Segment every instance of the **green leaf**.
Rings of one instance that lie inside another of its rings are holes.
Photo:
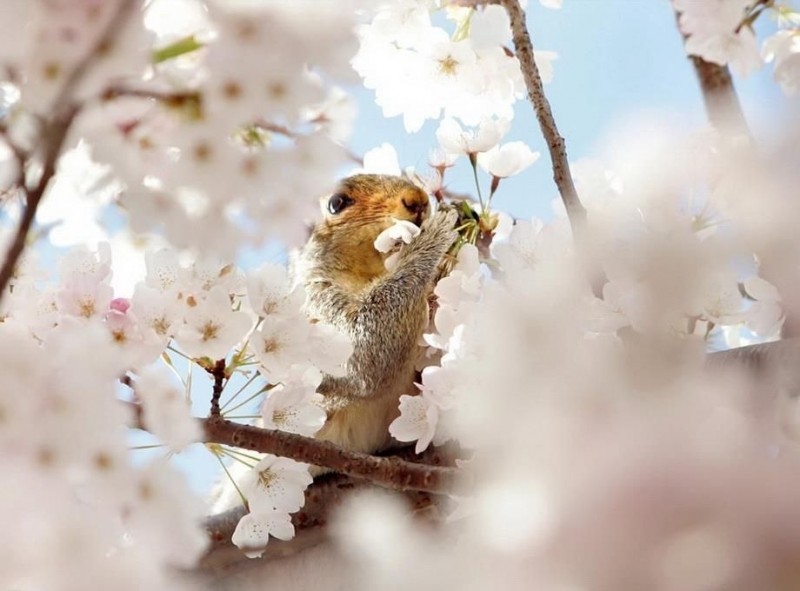
[[[157,64],[170,60],[195,51],[205,46],[193,36],[189,36],[178,40],[164,47],[154,50],[151,57],[154,63]]]

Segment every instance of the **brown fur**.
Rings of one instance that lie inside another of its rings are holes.
[[[416,393],[414,362],[420,335],[427,322],[427,301],[440,261],[456,238],[454,213],[440,212],[430,219],[427,194],[401,177],[377,175],[357,175],[343,180],[339,191],[354,202],[337,215],[327,212],[327,198],[322,202],[325,219],[317,226],[296,262],[296,280],[304,284],[308,295],[307,308],[309,315],[332,324],[348,333],[353,341],[354,353],[347,366],[347,377],[341,378],[326,377],[320,387],[329,420],[316,437],[356,451],[375,452],[391,442],[387,427],[398,414],[398,400],[401,395]],[[374,249],[374,241],[379,233],[393,224],[393,218],[422,223],[422,233],[405,247],[395,270],[387,272],[384,265],[385,256]]]
[[[292,263],[293,281],[304,284],[308,296],[306,305],[309,316],[335,325],[351,337],[355,349],[343,378],[324,377],[320,390],[328,419],[315,438],[333,442],[347,449],[369,453],[381,450],[392,442],[387,427],[397,416],[400,395],[416,393],[414,364],[420,335],[427,322],[427,299],[443,256],[457,237],[454,227],[456,212],[440,212],[430,218],[428,195],[401,177],[374,175],[356,175],[343,180],[339,190],[354,202],[336,215],[327,212],[328,196],[321,201],[325,218],[314,229],[308,242]],[[405,247],[395,269],[388,273],[384,264],[385,256],[373,247],[379,233],[393,224],[393,219],[409,220],[422,225],[421,234]],[[239,505],[240,498],[236,488],[226,479],[214,492],[212,513],[222,512]],[[238,462],[229,469],[235,480],[247,468]],[[315,467],[313,474],[324,472]]]

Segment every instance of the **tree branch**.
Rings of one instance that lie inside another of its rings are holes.
[[[749,138],[752,147],[754,141],[734,86],[732,77],[727,67],[708,62],[697,55],[687,55],[693,66],[699,83],[709,122],[721,133],[732,132]],[[786,317],[781,333],[782,338],[800,337],[800,286],[795,279],[796,271],[796,259],[787,257],[782,245],[759,253],[760,263],[760,274],[777,288],[783,298],[784,310]],[[680,30],[680,12],[675,10],[676,21]],[[684,42],[688,36],[681,31]]]
[[[595,296],[602,299],[602,288],[607,280],[601,267],[592,257],[592,249],[587,235],[586,221],[587,213],[579,198],[571,173],[564,138],[560,135],[549,103],[544,92],[542,80],[535,59],[533,46],[526,24],[526,16],[520,5],[519,0],[491,0],[492,3],[501,4],[509,16],[516,55],[521,65],[521,70],[528,92],[528,98],[533,108],[543,135],[547,144],[553,171],[553,177],[565,208],[579,253],[582,257],[589,283]]]
[[[211,543],[207,552],[198,567],[199,571],[216,576],[224,576],[232,571],[237,570],[245,563],[248,567],[262,561],[295,553],[319,542],[324,535],[315,535],[311,532],[323,533],[332,513],[354,492],[371,488],[370,483],[340,474],[327,474],[316,479],[306,491],[304,506],[291,516],[296,532],[296,537],[286,542],[271,540],[262,557],[256,560],[246,558],[239,548],[232,544],[231,538],[240,519],[245,513],[244,507],[238,507],[223,513],[209,517],[204,524]],[[413,463],[422,463],[430,465],[452,464],[452,453],[445,448],[430,448],[417,456],[410,447],[397,451],[399,457]],[[413,512],[417,513],[435,506],[443,497],[415,491],[403,493]]]
[[[206,442],[229,445],[263,453],[268,453],[327,468],[339,473],[366,480],[383,487],[401,491],[422,491],[434,493],[453,493],[467,486],[462,472],[454,468],[434,466],[425,466],[393,458],[379,457],[343,449],[331,443],[276,430],[270,430],[236,423],[217,417],[210,417],[202,422]]]
[[[752,137],[733,84],[733,80],[728,67],[709,62],[698,56],[686,54],[696,73],[707,114],[710,123],[720,131],[725,131],[729,130]],[[679,30],[685,43],[688,36],[680,29],[680,13],[675,9],[675,15]]]
[[[516,55],[520,62],[523,76],[528,92],[528,97],[534,109],[541,130],[547,144],[552,163],[554,178],[573,230],[577,236],[583,232],[586,216],[586,211],[579,198],[572,177],[567,157],[565,141],[559,132],[543,88],[541,77],[534,58],[534,52],[529,32],[526,26],[525,14],[517,0],[497,0],[506,10],[510,19]]]
[[[372,483],[382,487],[400,491],[416,491],[445,494],[457,493],[469,487],[469,478],[460,470],[449,466],[421,464],[422,458],[430,457],[432,464],[446,464],[451,453],[431,450],[423,455],[414,455],[410,461],[394,457],[384,457],[346,450],[331,443],[278,430],[274,430],[236,423],[216,415],[200,420],[205,443],[214,443],[247,449],[261,453],[268,453],[327,468],[335,472]],[[129,427],[145,430],[141,404],[119,400],[130,412]]]

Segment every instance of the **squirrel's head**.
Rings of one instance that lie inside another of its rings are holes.
[[[407,180],[397,176],[360,174],[345,178],[333,194],[322,199],[321,203],[324,219],[314,230],[314,237],[324,251],[329,263],[347,268],[349,272],[367,281],[385,273],[384,260],[386,255],[378,252],[373,246],[378,234],[393,224],[395,219],[406,220],[420,225],[430,212],[429,197],[424,191]]]

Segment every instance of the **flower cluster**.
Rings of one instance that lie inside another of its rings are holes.
[[[441,114],[461,120],[465,125],[475,126],[491,118],[513,119],[513,104],[525,93],[517,58],[505,51],[511,39],[509,19],[503,7],[491,5],[478,9],[447,5],[446,16],[454,22],[455,31],[452,35],[433,23],[430,13],[440,7],[433,0],[402,0],[382,3],[371,22],[359,29],[360,48],[353,61],[353,66],[363,79],[366,87],[375,90],[376,100],[387,117],[402,115],[406,131],[418,131],[427,120],[439,118]],[[550,62],[556,55],[551,52],[537,52],[537,59],[543,72],[552,72]]]
[[[417,452],[455,437],[468,446],[480,441],[479,432],[492,430],[479,424],[489,401],[477,392],[478,384],[495,391],[492,381],[501,379],[493,370],[485,382],[479,370],[484,356],[496,354],[484,349],[487,334],[512,335],[520,330],[516,317],[529,317],[528,307],[537,301],[546,308],[556,304],[550,299],[560,292],[572,316],[564,319],[558,330],[597,343],[625,343],[627,332],[644,335],[665,334],[690,341],[700,339],[712,346],[734,346],[743,341],[775,339],[783,320],[781,298],[774,286],[758,275],[754,264],[736,269],[731,261],[748,255],[732,248],[729,236],[718,229],[725,224],[717,208],[726,203],[721,194],[709,203],[686,202],[674,198],[680,184],[664,174],[664,183],[674,185],[667,193],[634,170],[614,175],[597,162],[583,161],[574,166],[575,177],[591,223],[594,264],[600,265],[606,276],[601,293],[595,295],[582,277],[568,224],[563,217],[547,225],[538,220],[510,223],[495,213],[494,232],[490,253],[468,244],[461,248],[455,268],[435,286],[437,302],[431,331],[424,335],[425,343],[439,354],[427,355],[438,362],[422,369],[421,394],[401,397],[400,414],[389,430],[400,441],[417,441]],[[698,156],[725,150],[718,142],[685,141],[664,136],[658,149],[686,155],[674,161],[675,178],[688,167],[697,167]],[[515,373],[521,381],[529,368],[503,363],[505,383],[514,384]],[[640,147],[634,149],[646,164],[652,156]],[[668,270],[682,269],[680,280]],[[708,158],[708,174],[716,174]],[[568,338],[554,332],[553,339]],[[497,349],[509,349],[498,341]],[[496,325],[485,326],[490,317]]]
[[[112,198],[128,214],[134,231],[160,231],[174,245],[233,258],[239,246],[277,237],[295,245],[303,239],[303,221],[316,213],[316,197],[329,190],[346,155],[339,143],[347,139],[355,112],[347,95],[333,83],[350,78],[348,60],[356,49],[352,12],[323,2],[315,8],[320,26],[314,28],[291,3],[252,4],[191,0],[171,3],[181,16],[170,15],[170,2],[68,0],[24,2],[13,1],[4,14],[4,24],[15,31],[4,38],[22,38],[12,54],[0,56],[4,68],[0,72],[4,125],[20,148],[31,151],[38,140],[38,117],[74,105],[80,112],[63,147],[73,147],[80,138],[96,161],[112,172],[103,181],[105,200],[98,200],[91,206],[74,196],[68,199],[72,208],[62,232],[84,242],[93,238],[80,230],[90,225],[97,239],[107,239],[96,225]],[[288,172],[302,167],[302,176]]]
[[[260,372],[269,384],[256,393],[267,392],[260,409],[261,426],[312,437],[323,427],[327,416],[320,404],[322,396],[316,392],[323,379],[322,371],[333,376],[344,375],[344,367],[352,352],[352,346],[348,337],[329,325],[309,319],[304,312],[305,293],[302,286],[293,285],[285,268],[279,265],[265,264],[247,275],[247,302],[257,318],[256,329],[249,335],[247,350],[256,361]],[[240,520],[233,538],[234,543],[247,551],[248,555],[257,556],[263,552],[270,536],[286,540],[295,534],[289,516],[303,505],[305,487],[312,482],[308,466],[289,459],[266,455],[230,452],[236,463],[228,472],[232,482],[225,484],[213,508],[214,512],[220,512],[244,500],[250,511]]]
[[[774,62],[775,78],[788,95],[796,94],[800,88],[800,40],[800,14],[790,7],[764,2],[754,2],[747,0],[673,0],[674,7],[680,14],[680,28],[687,37],[686,44],[687,52],[719,65],[730,65],[737,74],[745,76],[760,68],[764,62]],[[765,5],[778,14],[780,29],[764,41],[760,53],[757,39],[753,29],[753,23],[763,10]]]
[[[800,491],[795,425],[797,404],[786,392],[796,392],[796,380],[780,372],[754,377],[738,367],[709,369],[704,350],[775,338],[783,319],[781,293],[764,277],[753,252],[787,258],[787,276],[797,281],[794,235],[788,218],[795,220],[799,209],[791,199],[797,172],[764,165],[719,137],[680,139],[662,129],[632,143],[619,142],[625,165],[610,170],[594,160],[575,163],[572,170],[588,215],[591,262],[604,270],[603,289],[595,294],[586,279],[586,254],[575,247],[565,218],[550,223],[517,221],[508,232],[496,232],[489,250],[463,246],[454,271],[436,286],[435,332],[425,335],[426,342],[444,352],[439,362],[422,370],[421,394],[401,397],[400,416],[390,428],[396,439],[416,442],[417,451],[453,437],[474,454],[463,466],[478,482],[469,497],[460,499],[443,536],[412,527],[399,508],[383,499],[357,499],[342,520],[340,542],[359,563],[366,587],[394,589],[410,563],[421,566],[402,578],[402,586],[497,585],[491,565],[503,565],[502,585],[512,589],[528,589],[533,581],[545,588],[639,589],[740,588],[792,589],[793,564],[800,552],[797,523],[778,516],[794,514],[792,498]],[[769,181],[776,194],[759,192]]]
[[[0,326],[0,347],[3,353],[0,439],[6,452],[0,460],[0,470],[14,481],[0,493],[0,504],[8,516],[8,536],[1,545],[5,563],[0,578],[4,587],[32,586],[65,589],[91,588],[96,585],[118,585],[125,589],[149,588],[160,589],[177,588],[175,570],[193,566],[208,544],[200,522],[206,509],[172,467],[161,461],[137,467],[131,463],[126,426],[132,419],[117,400],[115,382],[127,370],[125,359],[103,319],[110,295],[105,287],[106,261],[79,252],[64,269],[64,286],[49,289],[49,295],[25,290],[32,299],[28,313],[50,302],[50,310],[42,310],[41,322],[31,330],[14,304],[10,304],[10,314]],[[146,418],[158,432],[169,417],[157,413]],[[180,419],[167,430],[172,434],[186,425]],[[169,442],[177,446],[184,444],[172,438]]]
[[[569,589],[795,589],[800,551],[800,529],[792,518],[800,488],[797,443],[800,421],[796,379],[765,365],[759,374],[707,364],[707,350],[775,339],[797,310],[798,269],[796,133],[773,153],[755,153],[723,135],[686,139],[638,126],[635,143],[615,135],[621,161],[572,163],[572,172],[587,215],[584,236],[574,242],[569,221],[514,220],[493,210],[491,199],[501,181],[530,167],[540,155],[522,142],[503,143],[523,87],[507,14],[498,4],[468,1],[400,0],[369,5],[356,37],[356,4],[177,0],[4,0],[0,54],[0,180],[5,222],[20,223],[47,187],[37,222],[62,224],[49,237],[60,244],[106,238],[108,204],[120,205],[134,230],[161,229],[173,248],[148,251],[145,277],[128,293],[115,292],[111,246],[73,248],[51,265],[26,250],[0,297],[0,470],[15,481],[0,491],[7,531],[0,543],[0,589],[182,589],[178,572],[193,568],[208,542],[200,523],[205,509],[168,462],[131,459],[129,426],[151,431],[170,457],[203,437],[189,405],[193,380],[213,378],[212,427],[224,419],[256,419],[262,427],[314,438],[327,420],[320,403],[325,379],[344,376],[353,345],[338,329],[305,315],[305,293],[282,265],[267,264],[245,274],[228,261],[241,245],[275,237],[296,245],[343,161],[354,105],[336,83],[349,80],[349,58],[387,116],[401,115],[409,132],[440,117],[427,189],[459,213],[461,237],[443,267],[453,267],[433,288],[431,324],[421,336],[419,391],[403,394],[389,434],[419,451],[457,439],[474,486],[444,527],[424,533],[387,501],[362,500],[341,519],[342,548],[352,550],[365,588],[483,587]],[[787,94],[799,89],[798,13],[773,3],[739,0],[674,0],[689,52],[745,74],[768,60]],[[215,509],[244,502],[249,512],[238,524],[232,541],[250,555],[260,555],[271,538],[290,539],[314,469],[304,462],[208,443],[235,483]],[[491,193],[477,205],[445,194],[444,173],[461,156],[491,176]],[[401,221],[376,237],[380,252],[400,251],[425,229]],[[364,169],[400,174],[395,150],[387,144],[365,156]],[[777,10],[780,30],[759,49],[752,25],[759,13]],[[545,82],[552,76],[551,52],[536,55]],[[7,253],[14,236],[3,228],[0,251]],[[233,414],[252,402],[253,414]]]
[[[125,417],[114,396],[113,382],[129,372],[137,403],[142,404],[141,424],[176,453],[202,437],[187,401],[190,383],[177,387],[164,368],[153,364],[161,355],[174,370],[172,358],[180,355],[210,367],[213,360],[227,358],[233,349],[232,369],[255,365],[271,385],[261,413],[264,426],[312,437],[323,425],[327,416],[318,403],[322,372],[340,376],[352,350],[349,340],[331,326],[307,318],[302,309],[306,297],[302,288],[293,286],[283,265],[265,265],[245,276],[234,266],[206,259],[183,265],[176,251],[162,250],[146,254],[147,277],[135,286],[131,298],[116,298],[111,286],[112,262],[108,244],[101,244],[96,253],[79,246],[62,257],[58,282],[46,282],[46,275],[31,257],[23,260],[5,296],[2,333],[31,344],[19,354],[53,355],[53,363],[71,363],[66,340],[80,340],[92,350],[104,351],[92,357],[94,363],[108,366],[101,373],[87,368],[99,382],[96,395],[67,401],[66,393],[79,385],[63,379],[57,388],[33,383],[26,389],[48,393],[52,400],[31,401],[30,413],[44,405],[58,414],[62,399],[70,416],[96,416],[95,421],[108,421],[109,439],[85,441],[92,449],[82,450],[77,440],[60,433],[66,428],[83,428],[80,422],[68,422],[41,440],[30,440],[32,458],[38,453],[60,457],[48,442],[53,434],[74,441],[70,453],[90,463],[91,453],[114,465],[127,466],[127,452],[123,441]],[[266,466],[267,456],[248,473],[261,475],[254,485],[241,487],[251,511],[239,528],[235,541],[244,547],[264,547],[268,536],[291,537],[289,514],[302,506],[302,491],[310,481],[307,466],[283,459]],[[26,369],[24,364],[18,368],[48,381],[60,372],[57,368]],[[272,498],[276,486],[292,493],[291,507]],[[23,405],[10,425],[30,424]],[[100,396],[106,396],[105,411],[97,411]],[[9,445],[19,433],[7,433]],[[81,391],[90,387],[88,378]]]
[[[285,540],[290,539],[295,534],[290,519],[290,513],[297,511],[305,503],[304,490],[311,483],[312,479],[308,471],[308,465],[296,462],[290,459],[266,455],[241,482],[240,488],[247,501],[250,512],[240,520],[232,538],[233,542],[253,557],[259,556],[264,550],[270,536]]]
[[[299,383],[308,383],[306,369],[314,367],[332,376],[344,376],[344,364],[352,353],[352,346],[347,336],[324,322],[310,322],[302,309],[306,297],[302,286],[291,286],[286,269],[282,266],[267,264],[250,274],[248,281],[248,293],[250,304],[261,319],[260,325],[250,339],[250,349],[261,364],[261,371],[271,383],[286,382],[293,375],[299,378]],[[318,384],[320,379],[313,378]]]

